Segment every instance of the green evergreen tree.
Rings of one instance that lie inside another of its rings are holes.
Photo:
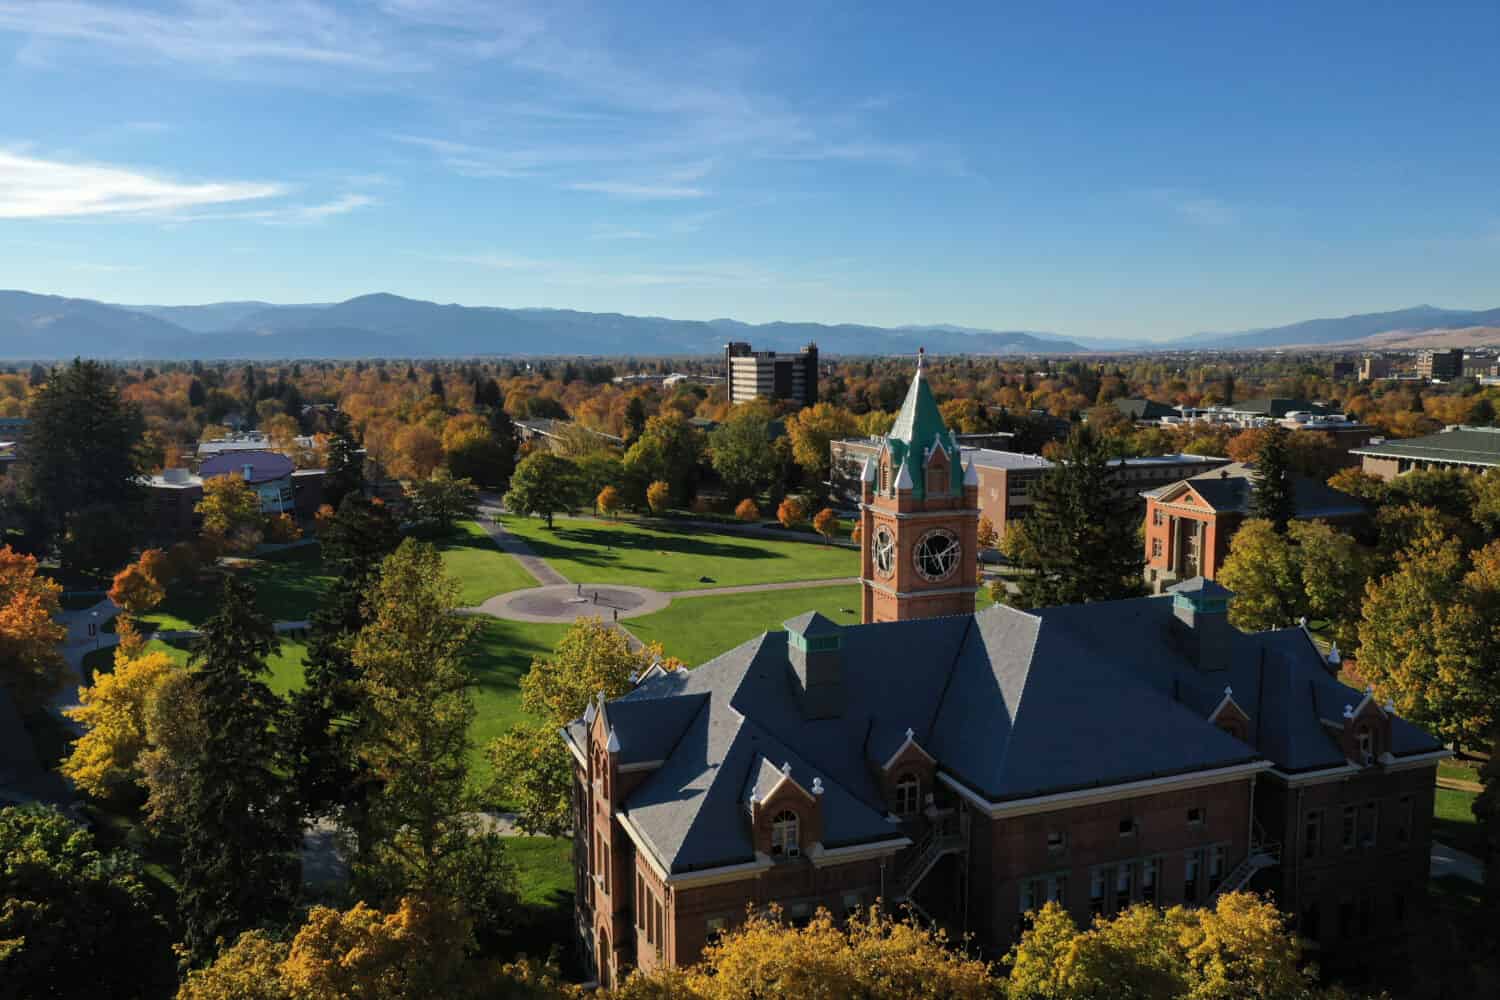
[[[199,752],[188,762],[183,820],[179,906],[187,952],[195,963],[211,960],[220,940],[232,941],[243,931],[286,918],[297,889],[299,832],[293,786],[282,770],[275,729],[285,724],[285,705],[265,684],[266,658],[280,645],[269,619],[256,611],[252,585],[231,574],[225,578],[217,612],[203,626],[203,636],[193,656],[195,686],[205,723],[206,738]]]
[[[359,762],[355,747],[364,720],[351,648],[355,635],[369,622],[365,601],[378,579],[380,563],[400,542],[399,528],[386,507],[354,494],[346,497],[323,534],[323,564],[334,580],[311,615],[304,687],[292,696],[289,755],[300,809],[304,818],[325,815],[337,807],[349,809],[356,831],[369,788],[369,775]]]
[[[324,501],[338,511],[344,498],[351,495],[362,495],[365,487],[364,460],[359,441],[355,436],[350,419],[344,412],[340,411],[335,416],[326,459],[326,474],[324,480]]]
[[[1137,537],[1137,519],[1130,501],[1116,499],[1107,442],[1084,424],[1074,429],[1056,462],[1033,491],[1033,509],[1028,518],[1008,530],[1005,548],[1026,573],[1020,580],[1020,606],[1039,607],[1135,597],[1143,593],[1141,546]]]
[[[1283,532],[1295,515],[1296,508],[1288,442],[1289,430],[1278,425],[1270,428],[1255,463],[1252,475],[1252,489],[1248,513],[1250,519],[1263,519],[1271,522],[1278,532]]]
[[[105,521],[133,511],[141,497],[143,421],[139,410],[123,402],[109,370],[97,362],[74,360],[69,366],[55,370],[33,398],[28,411],[31,419],[21,461],[21,497],[38,532],[37,543],[50,549],[63,541],[70,516],[89,510]],[[87,527],[75,525],[82,533]]]
[[[632,396],[627,404],[624,416],[625,433],[624,440],[627,446],[634,443],[641,435],[645,428],[648,416],[643,400],[638,396]]]

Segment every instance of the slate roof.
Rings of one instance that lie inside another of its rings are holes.
[[[1271,397],[1270,396],[1223,405],[1223,410],[1235,413],[1246,413],[1279,419],[1292,412],[1309,412],[1321,415],[1329,412],[1325,405],[1298,398]]]
[[[1113,401],[1113,405],[1124,415],[1134,420],[1156,420],[1163,417],[1176,417],[1181,415],[1180,411],[1172,405],[1144,398],[1121,398]]]
[[[1161,499],[1185,481],[1217,513],[1248,513],[1253,487],[1253,463],[1233,463],[1224,467],[1190,477],[1143,493],[1148,498]],[[1314,478],[1292,475],[1293,495],[1296,507],[1296,518],[1306,520],[1337,517],[1353,517],[1367,512],[1366,507],[1356,498],[1336,490]]]
[[[251,472],[246,481],[252,484],[270,482],[291,475],[295,467],[293,461],[285,456],[275,452],[260,450],[248,450],[217,455],[204,461],[199,470],[199,476],[203,479],[229,474],[242,475],[245,467],[249,465]]]
[[[1363,456],[1401,458],[1477,466],[1500,467],[1500,428],[1462,427],[1413,439],[1390,440],[1383,443],[1350,450],[1351,454]]]
[[[785,631],[768,632],[690,671],[650,675],[631,692],[604,707],[605,718],[620,739],[622,759],[663,761],[622,803],[622,811],[663,869],[680,873],[755,860],[747,813],[751,796],[763,796],[787,774],[808,792],[821,780],[825,847],[873,843],[900,836],[888,816],[876,775],[912,729],[914,739],[949,774],[986,799],[999,802],[1267,760],[1289,772],[1345,765],[1344,755],[1320,718],[1364,697],[1336,681],[1307,635],[1298,628],[1234,636],[1226,669],[1205,673],[1191,660],[1169,596],[1024,611],[998,606],[973,615],[841,627],[846,706],[837,718],[807,719],[800,709]],[[1208,721],[1227,688],[1252,721],[1250,742],[1242,742]],[[1438,749],[1437,742],[1396,719],[1391,750],[1398,756]],[[575,746],[587,745],[582,721],[567,727]]]

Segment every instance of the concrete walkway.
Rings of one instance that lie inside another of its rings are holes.
[[[468,610],[507,620],[537,623],[571,622],[586,617],[599,617],[608,622],[652,613],[667,608],[672,596],[647,588],[616,585],[582,585],[564,583],[509,592],[489,599],[476,608]]]
[[[1483,791],[1483,784],[1440,776],[1436,780],[1437,787],[1441,788],[1478,794]]]
[[[475,520],[486,532],[498,548],[515,558],[540,586],[546,587],[570,584],[569,580],[550,566],[530,548],[525,541],[509,533],[498,520],[498,511],[494,508],[482,508]]]
[[[1434,841],[1431,850],[1431,877],[1455,876],[1480,885],[1484,884],[1484,865],[1478,858],[1450,846]]]

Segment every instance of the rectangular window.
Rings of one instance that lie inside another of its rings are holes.
[[[1061,854],[1066,850],[1067,842],[1067,837],[1065,832],[1052,832],[1048,834],[1047,843],[1048,852],[1052,855],[1057,855]]]
[[[1133,869],[1128,863],[1119,866],[1116,870],[1114,898],[1115,911],[1123,910],[1129,907],[1132,898],[1133,878]]]
[[[1159,509],[1153,509],[1153,526],[1161,526],[1164,522],[1164,517],[1163,512]]]
[[[1414,816],[1412,799],[1408,796],[1404,796],[1399,800],[1398,809],[1398,819],[1397,836],[1398,844],[1406,845],[1410,840]]]
[[[1019,910],[1023,913],[1032,912],[1039,908],[1042,889],[1040,881],[1027,879],[1022,882],[1021,886]]]
[[[1226,859],[1226,848],[1221,845],[1210,848],[1209,857],[1209,894],[1214,893],[1222,883],[1226,873],[1225,863]]]
[[[1201,806],[1187,809],[1187,822],[1189,826],[1196,827],[1200,827],[1204,825],[1205,819],[1205,814]]]
[[[611,874],[610,851],[609,844],[604,844],[602,851],[602,880],[603,890],[605,894],[611,893]]]
[[[1135,818],[1126,818],[1119,821],[1119,835],[1121,838],[1134,837],[1137,828]]]
[[[636,879],[635,911],[636,909],[635,924],[638,930],[643,928],[644,914],[644,901],[646,897],[643,876],[638,873]]]
[[[647,893],[644,905],[644,922],[645,934],[648,944],[654,944],[656,939],[655,908],[655,898],[653,894]]]
[[[1147,859],[1141,863],[1141,871],[1140,882],[1141,890],[1140,894],[1143,901],[1155,904],[1157,900],[1157,875],[1159,862],[1155,859]]]
[[[1361,819],[1360,846],[1368,848],[1374,847],[1378,844],[1379,803],[1368,803],[1361,808]]]
[[[1305,815],[1304,831],[1303,858],[1310,859],[1317,857],[1321,849],[1322,812],[1318,811],[1311,811]]]
[[[1163,553],[1162,540],[1158,538],[1153,538],[1151,542],[1151,554],[1153,558],[1160,558]]]
[[[1107,886],[1112,877],[1110,869],[1104,868],[1096,868],[1091,871],[1090,886],[1090,912],[1094,915],[1099,915],[1105,913],[1105,895]]]
[[[656,931],[655,943],[658,959],[662,956],[665,942],[664,933],[664,911],[660,900],[654,900],[655,931]]]
[[[1347,806],[1343,808],[1342,815],[1341,843],[1343,850],[1348,851],[1352,850],[1356,847],[1357,827],[1357,810],[1355,806]]]
[[[709,917],[706,921],[706,928],[708,940],[711,942],[726,929],[727,923],[725,917]]]
[[[1313,941],[1318,941],[1321,935],[1320,910],[1319,905],[1315,902],[1305,908],[1302,913],[1300,929],[1303,936]]]
[[[1066,888],[1067,880],[1066,875],[1056,875],[1048,877],[1046,890],[1048,901],[1056,903],[1060,906],[1066,906]]]
[[[1202,852],[1194,850],[1187,853],[1185,860],[1184,893],[1184,902],[1197,902],[1202,859]]]
[[[856,892],[845,892],[842,897],[842,902],[844,909],[847,913],[854,913],[858,911],[862,908],[862,898],[860,893]]]

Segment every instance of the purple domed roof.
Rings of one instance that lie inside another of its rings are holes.
[[[233,473],[241,476],[250,484],[264,483],[289,476],[294,470],[294,463],[284,455],[268,451],[237,451],[215,456],[203,462],[198,473],[204,479]]]

